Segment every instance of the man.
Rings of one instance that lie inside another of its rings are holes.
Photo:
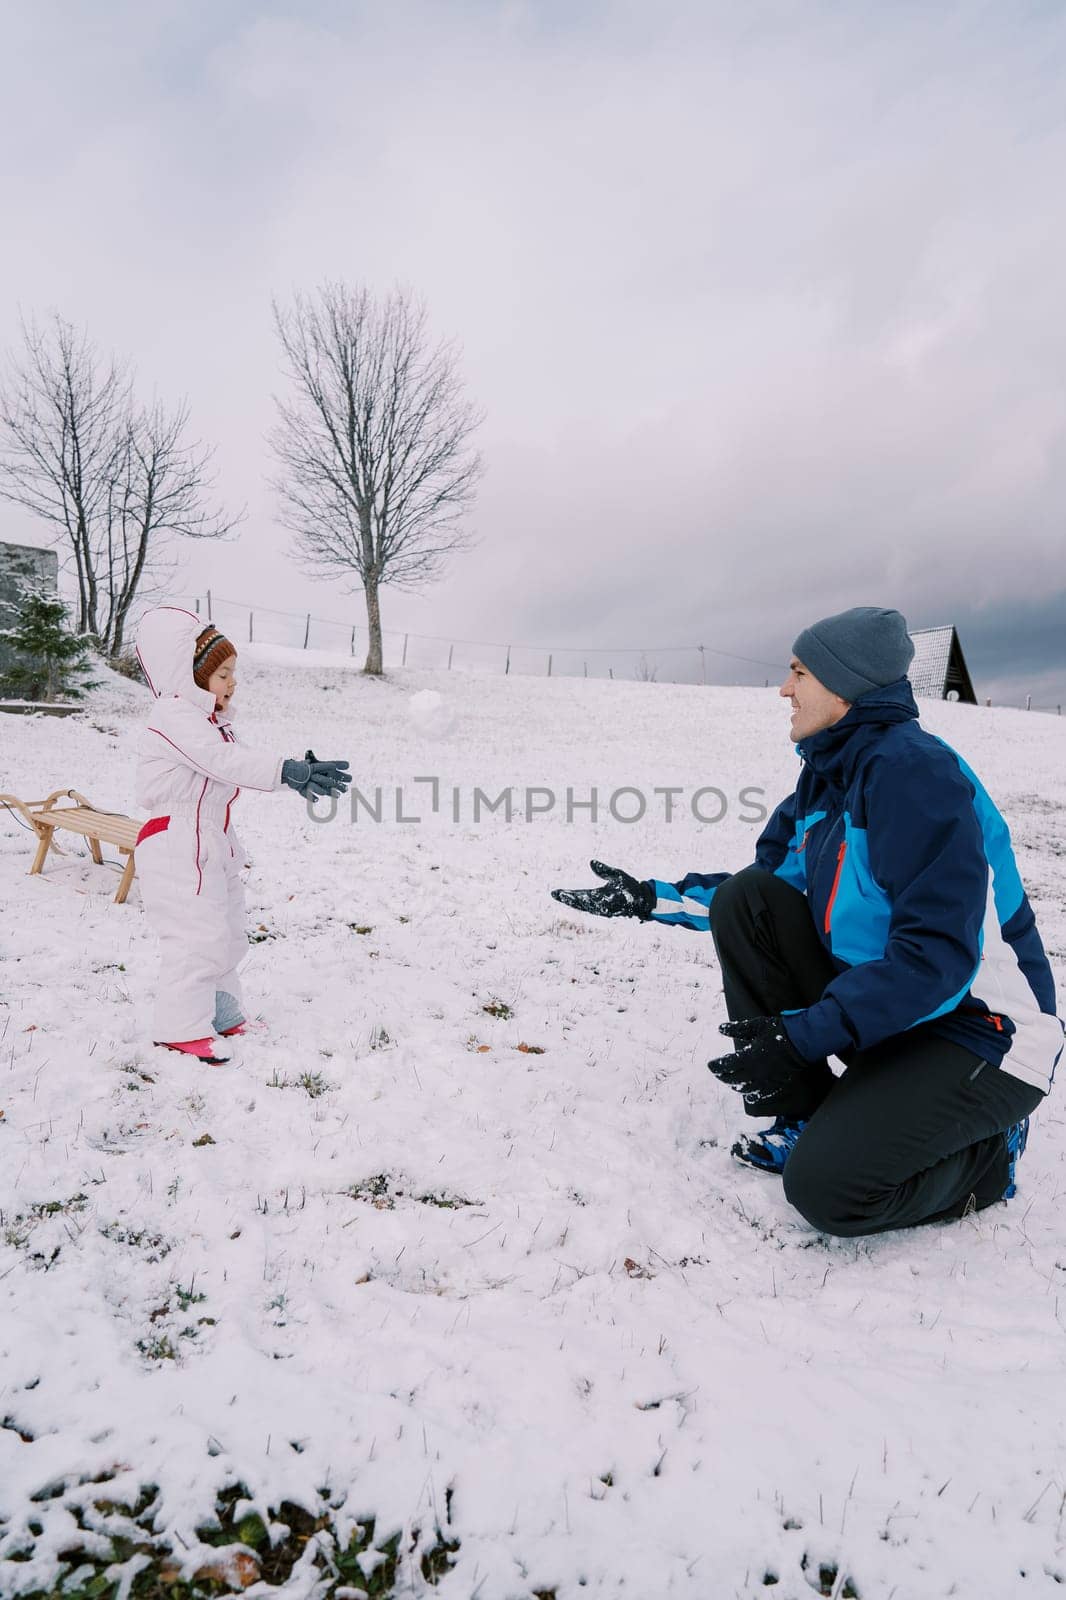
[[[604,916],[624,915],[713,932],[735,1053],[708,1062],[711,1072],[742,1094],[749,1114],[774,1116],[772,1127],[733,1145],[739,1161],[783,1176],[786,1196],[813,1226],[826,1233],[854,1236],[964,1215],[1015,1194],[1015,1163],[1025,1146],[1029,1115],[1048,1091],[1063,1042],[1052,974],[1014,859],[1007,826],[974,773],[950,747],[922,729],[906,673],[914,652],[903,617],[897,611],[861,606],[819,621],[799,634],[781,695],[793,706],[790,731],[804,764],[796,791],[778,806],[758,841],[755,864],[736,874],[690,874],[676,883],[644,881],[594,862],[602,888],[552,892],[564,905]],[[845,1064],[843,1076],[833,1076],[829,1056]]]

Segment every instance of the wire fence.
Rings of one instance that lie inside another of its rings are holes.
[[[1024,702],[1016,701],[994,700],[990,697],[987,697],[979,703],[987,707],[994,705],[999,708],[1024,710],[1062,716],[1062,703],[1050,704],[1032,704],[1032,695],[1026,695]]]
[[[787,675],[787,664],[724,651],[700,644],[612,648],[599,646],[577,647],[533,646],[519,643],[463,639],[386,628],[383,632],[384,666],[468,670],[530,675],[591,677],[650,681],[769,687]],[[349,622],[240,602],[208,592],[180,598],[229,635],[236,645],[243,641],[345,653],[354,658],[365,654],[369,642],[365,617]],[[980,705],[1033,711],[1062,716],[1062,703],[1034,704],[1031,694],[1022,701],[978,699]]]
[[[598,646],[534,646],[513,642],[461,639],[417,632],[384,629],[383,638],[384,666],[482,671],[512,674],[641,680],[646,681],[756,685],[777,682],[787,673],[787,665],[715,649],[701,644],[613,648]],[[238,647],[242,642],[339,652],[356,658],[367,653],[368,635],[366,620],[341,621],[240,602],[207,591],[198,596],[175,597],[177,603],[188,604],[222,630]]]

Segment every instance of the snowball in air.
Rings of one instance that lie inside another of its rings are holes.
[[[454,729],[456,719],[453,709],[440,692],[425,689],[411,696],[408,709],[411,720],[421,735],[433,739],[442,739],[448,737]]]

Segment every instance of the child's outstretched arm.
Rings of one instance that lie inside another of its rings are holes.
[[[308,799],[344,793],[351,781],[347,761],[320,762],[309,750],[304,760],[258,751],[221,737],[218,729],[193,708],[177,697],[159,702],[148,725],[146,737],[149,755],[155,743],[159,757],[172,763],[176,759],[206,777],[222,783],[260,791],[274,791],[286,784]]]
[[[148,760],[154,752],[163,760],[181,763],[209,778],[237,787],[269,792],[281,788],[284,754],[260,751],[222,738],[217,728],[198,710],[178,697],[158,701],[147,726],[142,749]]]

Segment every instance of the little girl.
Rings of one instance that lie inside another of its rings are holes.
[[[163,605],[145,614],[137,633],[137,656],[155,700],[141,737],[136,799],[150,814],[137,839],[136,860],[144,909],[159,942],[161,961],[152,1035],[157,1043],[215,1066],[230,1058],[220,1039],[244,1031],[244,1013],[237,967],[247,949],[243,887],[238,872],[243,859],[230,814],[242,787],[271,792],[286,784],[308,798],[343,793],[351,781],[347,761],[290,760],[275,752],[258,752],[238,744],[227,713],[236,685],[236,649],[219,631],[183,609]]]

